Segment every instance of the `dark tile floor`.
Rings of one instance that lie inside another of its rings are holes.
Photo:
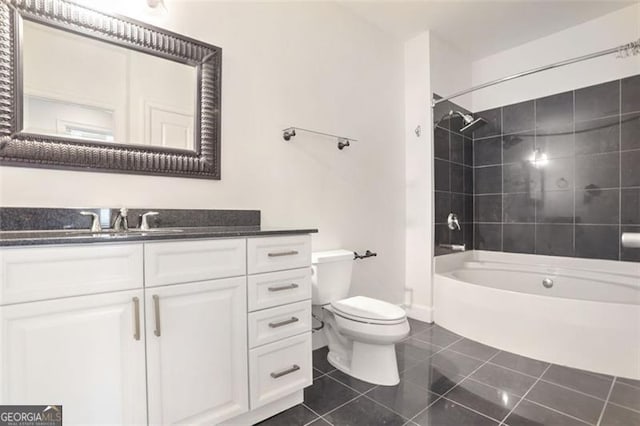
[[[519,426],[548,425],[557,426],[584,425],[625,426],[640,425],[640,381],[614,377],[568,368],[523,357],[493,348],[462,337],[436,325],[411,320],[411,335],[396,346],[401,380],[397,386],[377,386],[357,380],[333,368],[326,360],[327,347],[313,352],[314,383],[304,391],[304,403],[260,423],[265,426],[332,425],[407,425],[437,426],[498,425]]]

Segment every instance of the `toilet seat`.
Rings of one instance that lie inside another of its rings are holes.
[[[391,325],[397,324],[406,321],[406,312],[398,306],[379,300],[362,296],[357,296],[341,300],[330,303],[334,313],[346,319],[370,324]]]

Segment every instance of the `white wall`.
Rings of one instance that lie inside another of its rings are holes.
[[[471,63],[465,56],[430,32],[425,32],[405,42],[405,83],[406,205],[406,278],[405,305],[411,317],[429,322],[433,320],[433,279],[432,270],[433,248],[433,127],[432,92],[445,96],[471,84]],[[456,102],[466,108],[470,108],[470,96],[458,98]],[[423,128],[421,135],[417,136],[413,130],[419,125]]]
[[[473,62],[472,67],[473,86],[519,72],[625,44],[640,39],[640,4],[636,4],[568,29]],[[472,111],[478,111],[562,92],[621,78],[640,73],[640,56],[618,60],[614,54],[582,62],[528,76],[474,92],[472,96]]]
[[[425,321],[432,322],[432,269],[433,247],[433,219],[432,184],[433,180],[432,117],[430,105],[432,93],[430,79],[430,33],[426,32],[406,41],[404,52],[405,95],[406,193],[406,276],[405,307],[411,317]],[[413,131],[419,125],[422,130],[419,136]]]
[[[472,83],[471,60],[465,55],[448,43],[432,33],[430,35],[430,79],[433,92],[443,97],[447,96],[470,87]],[[472,110],[472,104],[471,95],[468,94],[451,100],[455,103],[469,110]]]
[[[169,14],[164,25],[169,29],[223,47],[222,130],[222,181],[217,181],[6,167],[0,167],[0,206],[113,206],[178,208],[261,209],[265,227],[319,227],[320,233],[314,237],[314,249],[347,248],[357,250],[369,249],[378,252],[378,257],[358,262],[354,270],[354,292],[398,303],[402,302],[404,285],[405,219],[403,104],[403,49],[400,43],[332,3],[270,3],[168,2]],[[282,140],[282,128],[299,126],[360,139],[349,148],[339,152],[335,140],[300,133],[290,143]]]

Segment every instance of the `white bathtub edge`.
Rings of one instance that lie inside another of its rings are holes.
[[[636,306],[571,299],[551,298],[545,296],[508,291],[484,286],[466,283],[441,274],[434,274],[434,312],[436,322],[443,327],[475,341],[524,356],[561,365],[617,376],[640,379],[640,349],[635,342],[640,341],[640,309]]]

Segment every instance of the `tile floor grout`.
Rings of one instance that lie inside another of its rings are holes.
[[[500,422],[500,425],[504,425],[506,420],[514,411],[526,397],[530,392],[536,385],[538,383],[539,383],[543,375],[551,368],[551,364],[549,364],[536,380],[522,396],[514,406]]]
[[[614,405],[614,406],[629,410],[630,411],[640,414],[640,408],[632,408],[628,406],[622,405],[622,404],[609,401],[608,400],[607,405]],[[618,384],[620,383],[618,382],[617,382]]]
[[[310,424],[320,419],[324,420],[332,426],[334,425],[318,413],[303,402],[302,405],[308,409],[314,414],[318,417],[309,422],[305,424],[305,426]]]
[[[564,412],[557,409],[535,401],[527,399],[528,398],[523,398],[522,401],[526,401],[554,412],[562,415],[563,416],[567,417],[585,424],[586,425],[593,426],[595,425],[572,415]]]
[[[412,383],[420,388],[425,390],[430,393],[436,395],[437,397],[433,402],[429,403],[425,409],[419,411],[415,416],[408,418],[382,403],[377,401],[372,398],[368,396],[363,394],[367,398],[380,405],[386,408],[392,412],[398,415],[403,419],[407,419],[403,426],[413,422],[414,424],[413,419],[443,397],[443,396],[421,386],[417,384]],[[460,337],[460,338],[446,346],[440,346],[427,342],[417,339],[423,343],[427,343],[433,346],[440,348],[439,350],[433,353],[426,358],[421,360],[415,359],[409,356],[411,358],[419,363],[427,360],[431,358],[441,352],[445,350],[456,343],[464,339],[464,337]],[[367,392],[368,393],[375,389],[380,387],[380,385],[376,385]],[[404,342],[413,336],[410,336],[403,340]],[[432,326],[427,329],[422,331],[426,331],[434,327]]]
[[[395,411],[394,409],[389,407],[381,402],[375,400],[367,395],[363,394],[364,397],[374,402],[375,403],[384,407],[395,414],[399,416],[403,419],[405,420],[405,424],[411,421],[410,418],[408,418],[400,413]]]
[[[444,393],[432,403],[428,405],[425,409],[421,410],[420,412],[410,419],[412,421],[416,418],[421,414],[425,412],[434,404],[443,398],[454,403],[492,420],[496,420],[465,405],[456,401],[446,398],[446,394],[447,395],[461,383],[468,378],[477,371],[483,366],[485,365],[502,351],[498,350],[497,352],[464,377],[457,383]],[[455,342],[452,342],[450,346],[465,338],[463,337]]]
[[[374,385],[369,389],[362,392],[330,374],[341,370],[335,369],[325,372],[314,367],[315,372],[320,374],[314,381],[328,376],[331,381],[336,382],[354,392],[356,395],[322,415],[319,414],[303,402],[303,406],[310,410],[317,417],[306,425],[321,419],[333,426],[325,416],[329,415],[362,397],[393,414],[398,415],[399,419],[404,421],[403,426],[417,425],[415,419],[426,412],[442,399],[457,405],[478,415],[496,422],[497,426],[506,426],[506,421],[524,401],[539,407],[588,425],[590,424],[599,426],[602,422],[605,411],[610,404],[640,414],[640,410],[609,401],[616,383],[624,384],[630,389],[639,389],[636,385],[618,381],[618,377],[576,369],[530,358],[531,360],[547,364],[543,371],[537,376],[512,368],[498,364],[493,360],[502,353],[510,353],[463,337],[433,324],[416,333],[408,336],[400,342],[410,345],[412,339],[416,343],[411,350],[416,349],[416,354],[421,354],[420,350],[427,352],[434,351],[424,358],[414,356],[413,352],[403,353],[404,369],[399,373],[402,375],[412,368],[416,367],[422,363],[429,362],[433,357],[446,351],[461,356],[480,362],[480,364],[468,374],[464,376],[445,392],[440,395],[421,384],[408,381],[430,393],[426,395],[436,396],[434,400],[412,417],[408,417],[402,414],[373,398],[371,392],[382,386]],[[472,377],[479,370],[488,364],[511,373],[534,379],[533,383],[517,401],[511,410],[500,420],[494,418],[451,398],[451,392],[462,387],[462,383],[468,380],[497,390],[502,389]],[[556,386],[561,389],[595,399],[603,403],[597,422],[593,424],[562,411],[528,399],[526,398],[540,381]],[[562,384],[551,381],[543,376],[554,366],[565,367],[604,381],[611,380],[608,392],[605,399]],[[497,351],[486,360],[451,348],[463,340]],[[440,330],[457,339],[443,346],[426,339],[429,331]],[[429,346],[421,348],[418,343],[423,343]],[[514,356],[523,357],[515,353]]]
[[[375,388],[379,386],[373,385],[370,389],[364,392],[362,392],[350,386],[346,383],[334,377],[329,374],[325,375],[330,379],[331,379],[360,394],[363,395],[369,392]],[[345,373],[343,372],[343,374],[347,374]],[[335,370],[338,371],[340,370]]]
[[[406,422],[402,425],[405,425],[412,422],[412,418],[416,418],[414,417],[408,418],[400,413],[396,412],[395,410],[380,402],[370,397],[366,394],[381,386],[382,385],[375,385],[365,393],[361,394],[366,398],[384,407],[395,414],[406,420]],[[409,356],[411,358],[419,363],[431,358],[437,354],[445,350],[452,345],[463,339],[463,337],[455,341],[444,347],[419,340],[419,341],[424,343],[428,343],[433,346],[440,348],[437,352],[435,352],[423,360],[415,359]],[[434,403],[442,397],[442,396],[428,389],[425,389],[428,392],[438,396],[433,402]],[[432,326],[422,331],[426,331],[434,327]],[[410,336],[403,340],[404,342],[413,336]],[[414,384],[423,389],[424,389],[421,385]],[[428,405],[428,407],[432,405],[432,403]],[[423,411],[422,409],[418,414]]]
[[[530,375],[532,374],[525,373],[521,371],[508,367],[498,364],[490,362],[491,365],[505,369],[528,377],[536,379],[540,377],[541,376]],[[552,363],[550,363],[544,362],[549,365]],[[502,351],[500,351],[506,353],[508,352]]]
[[[568,386],[560,384],[550,381],[546,379],[540,378],[540,381],[542,381],[548,384],[549,384],[560,387],[566,390],[572,391],[591,398],[596,399],[600,401],[606,401],[606,399],[587,393]]]
[[[507,367],[492,362],[488,362],[489,364],[523,375],[527,376],[531,378],[539,379],[542,381],[562,388],[568,390],[593,398],[597,399],[601,401],[605,401],[606,399],[559,383],[546,379],[542,378],[542,376],[536,376],[529,374]],[[581,370],[557,364],[550,363],[545,361],[540,361],[548,364],[543,373],[549,368],[554,365],[580,371],[586,373],[593,377],[599,378],[605,380],[604,378],[594,374],[589,374],[589,372],[585,370]],[[451,349],[447,347],[448,348],[443,348],[469,358],[488,363],[481,359],[465,353]],[[613,380],[617,379],[617,376],[609,376]],[[640,411],[636,409],[631,408],[632,411]],[[498,350],[498,353],[506,351]],[[429,343],[428,341],[423,343]],[[627,385],[633,387],[633,385]],[[621,406],[627,408],[629,407]],[[487,384],[482,382],[480,383]],[[618,405],[618,404],[612,403]]]
[[[604,413],[609,402],[610,397],[616,382],[616,377],[614,377],[611,384],[604,404],[600,413],[600,415],[596,423],[597,426],[600,426]]]
[[[334,408],[329,411],[322,416],[325,416],[334,412],[346,405],[354,401],[364,395],[359,393],[356,396],[350,399]]]
[[[636,385],[627,383],[623,381],[618,381],[618,384],[623,385],[621,386],[631,387],[635,389],[636,389],[640,390],[640,385]],[[625,379],[618,376],[615,376],[616,378],[621,379]]]

